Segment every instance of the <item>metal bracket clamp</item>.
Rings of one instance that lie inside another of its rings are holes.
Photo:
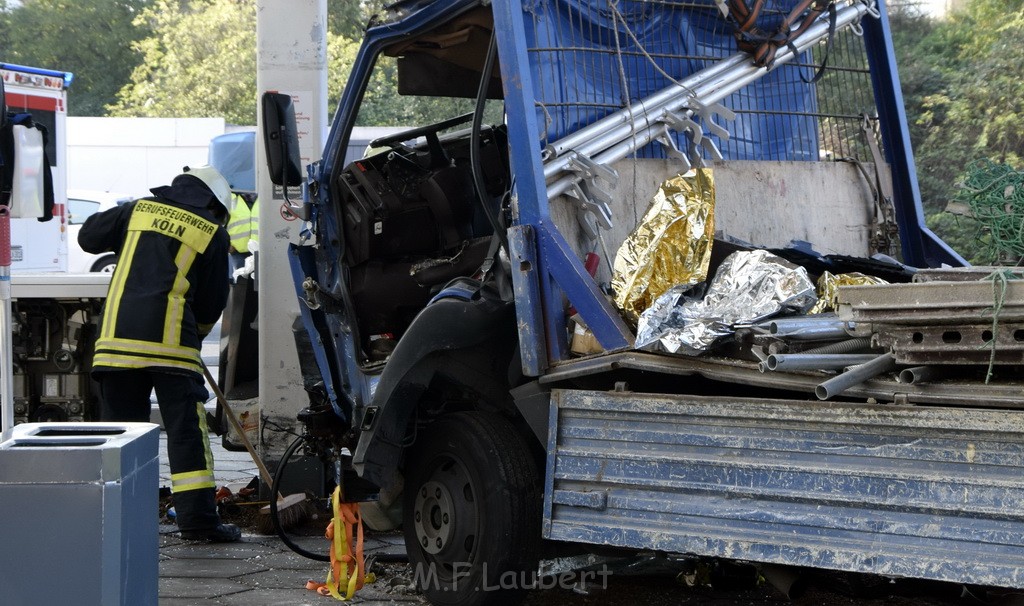
[[[730,136],[728,130],[715,122],[712,118],[716,115],[725,120],[731,122],[735,120],[736,116],[735,112],[720,103],[716,103],[706,104],[695,98],[688,103],[692,112],[699,116],[705,124],[710,134],[717,136],[724,140],[728,140]]]
[[[863,114],[860,128],[870,151],[875,170],[877,215],[872,222],[872,246],[878,252],[891,255],[896,254],[899,248],[898,242],[899,232],[896,216],[892,178],[885,160],[881,152],[873,126],[872,120],[867,114]]]
[[[704,167],[705,163],[696,143],[688,139],[687,153],[680,150],[675,141],[668,131],[658,136],[655,140],[664,146],[668,155],[680,161],[684,166],[684,173],[695,167]],[[698,138],[700,142],[700,147],[704,148],[712,159],[719,160],[724,158],[713,140],[701,134]],[[694,131],[685,131],[691,133]]]
[[[665,123],[678,132],[684,132],[689,134],[694,145],[699,145],[704,136],[702,127],[688,115],[682,115],[672,112],[666,112],[665,119]]]
[[[696,99],[692,99],[687,103],[693,107],[687,109],[687,115],[680,115],[673,112],[666,112],[664,122],[675,131],[688,134],[690,141],[687,153],[683,153],[667,133],[657,139],[665,146],[668,154],[680,160],[688,171],[695,166],[704,166],[703,159],[697,147],[702,147],[713,160],[723,160],[723,156],[714,141],[704,134],[703,127],[692,118],[693,114],[699,115],[707,126],[710,133],[727,140],[730,133],[711,119],[714,114],[718,114],[728,120],[735,120],[735,113],[719,103],[705,105]]]
[[[610,201],[610,195],[607,191],[593,186],[588,182],[575,182],[566,193],[567,196],[577,199],[580,203],[577,209],[577,222],[587,237],[592,241],[598,238],[600,228],[611,229],[612,225],[610,209],[608,205]]]
[[[589,239],[594,240],[598,238],[598,228],[611,229],[613,225],[610,204],[612,197],[609,191],[600,185],[598,179],[611,184],[619,178],[616,171],[576,152],[569,154],[566,170],[576,174],[580,177],[565,194],[574,198],[580,203],[577,212],[577,220],[581,228]]]
[[[686,172],[692,169],[694,164],[701,166],[703,162],[699,155],[695,158],[695,162],[691,162],[691,158],[678,147],[670,132],[665,132],[655,139],[662,144],[665,149],[668,156],[676,159],[684,165],[684,170],[680,172]]]
[[[318,295],[320,291],[319,285],[317,283],[313,278],[307,276],[303,281],[301,286],[303,291],[304,296],[302,300],[305,305],[311,310],[318,310],[321,306]]]

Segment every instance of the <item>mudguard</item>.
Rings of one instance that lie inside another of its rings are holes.
[[[515,339],[514,304],[502,300],[489,288],[477,288],[472,291],[449,291],[448,296],[437,298],[419,313],[400,340],[381,375],[380,381],[362,418],[360,437],[353,458],[353,466],[360,476],[378,485],[385,485],[400,460],[410,416],[445,359],[437,354],[476,346],[490,341]],[[506,347],[496,347],[494,351],[504,351]]]

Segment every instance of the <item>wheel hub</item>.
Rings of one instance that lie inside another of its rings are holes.
[[[438,554],[451,540],[455,530],[454,509],[452,496],[446,486],[436,481],[429,481],[422,485],[415,498],[413,517],[416,536],[421,547],[429,554]]]

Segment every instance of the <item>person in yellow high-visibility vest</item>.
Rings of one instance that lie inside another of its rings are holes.
[[[259,202],[255,194],[232,192],[231,199],[231,209],[227,227],[230,242],[231,264],[232,273],[244,265],[245,259],[250,253],[249,248],[249,240],[258,241]]]

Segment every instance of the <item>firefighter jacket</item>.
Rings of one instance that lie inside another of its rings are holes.
[[[250,239],[258,241],[259,200],[255,198],[249,205],[249,198],[237,193],[232,193],[232,208],[227,227],[231,245],[237,253],[248,253],[248,243]]]
[[[200,342],[217,321],[226,304],[228,293],[228,237],[225,229],[216,223],[209,210],[185,205],[159,195],[129,203],[89,217],[80,230],[79,243],[85,251],[93,253],[112,251],[120,255],[108,291],[100,333],[95,344],[94,370],[152,368],[170,372],[201,373]],[[205,199],[209,199],[209,192],[204,190]]]

